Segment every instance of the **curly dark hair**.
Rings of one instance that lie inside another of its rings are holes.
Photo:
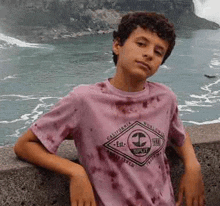
[[[154,32],[162,39],[168,42],[169,46],[167,51],[162,62],[162,65],[171,53],[173,49],[175,44],[175,40],[176,36],[174,26],[173,24],[168,22],[168,20],[164,15],[155,13],[156,12],[135,12],[133,13],[129,13],[122,17],[120,24],[118,26],[118,31],[114,31],[113,34],[113,40],[119,40],[119,42],[122,46],[124,44],[126,40],[135,29],[139,26],[144,29]],[[113,52],[113,60],[116,66],[117,62],[117,58],[118,59],[117,55]]]

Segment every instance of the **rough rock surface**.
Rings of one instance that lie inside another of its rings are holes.
[[[149,11],[153,11],[165,14],[175,25],[176,29],[215,29],[220,28],[218,24],[197,17],[194,13],[194,5],[192,0],[122,0],[37,0],[0,0],[0,24],[1,32],[15,36],[18,38],[32,42],[44,42],[53,41],[58,39],[69,38],[92,33],[103,33],[111,31],[115,28],[122,14],[132,11],[142,10]]]

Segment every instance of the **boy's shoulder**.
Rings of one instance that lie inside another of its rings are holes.
[[[89,84],[81,84],[77,86],[74,87],[70,93],[71,96],[74,96],[81,100],[86,98],[87,99],[92,96],[101,92],[99,91],[102,91],[102,87],[105,87],[106,86],[104,82],[97,82],[99,83]]]
[[[73,92],[77,94],[81,94],[86,93],[88,92],[90,87],[91,87],[91,84],[80,84],[80,85],[73,87],[72,93]]]
[[[94,92],[99,89],[97,88],[102,85],[100,84],[104,84],[104,82],[97,82],[99,83],[91,84],[81,84],[75,87],[74,87],[72,92],[76,93],[77,95],[90,94],[92,92]]]
[[[166,86],[166,85],[161,83],[148,81],[150,87],[157,89],[165,90],[172,91],[170,87]]]
[[[171,98],[176,99],[176,95],[175,94],[170,87],[167,86],[161,83],[155,82],[148,82],[150,91],[152,92],[161,93],[161,92],[167,94],[165,95],[169,95]]]

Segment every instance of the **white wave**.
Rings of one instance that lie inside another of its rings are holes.
[[[206,18],[208,20],[213,21],[219,24],[220,24],[219,4],[218,0],[193,0],[195,8],[195,12],[199,17]]]
[[[163,69],[170,70],[171,68],[166,65],[161,65],[160,68]]]
[[[32,96],[34,95],[29,95],[27,96],[23,95],[9,94],[7,95],[1,95],[0,97],[7,98],[11,98],[9,99],[11,100],[10,101],[14,100],[12,101],[25,100],[37,99],[39,98]],[[15,99],[11,99],[12,98],[13,98]]]
[[[9,58],[7,59],[0,59],[0,62],[8,62],[12,60]],[[0,47],[1,49],[1,44]]]
[[[0,45],[0,49],[5,49],[6,45]]]
[[[10,121],[5,121],[7,120],[0,121],[0,124],[10,124],[17,123],[17,122],[29,120],[31,115],[32,115],[33,112],[29,113],[31,114],[25,114],[21,115],[19,119],[15,119]],[[44,112],[39,112],[41,114]]]
[[[26,121],[25,124],[29,124],[35,121],[36,119],[34,118],[38,118],[42,113],[43,115],[43,111],[38,111],[37,109],[41,107],[42,105],[43,104],[39,104],[34,108],[35,109],[30,112],[32,113],[29,113],[21,115],[19,119],[15,119],[10,121],[5,121],[7,120],[0,121],[0,124],[12,124],[22,121]],[[29,120],[32,119],[32,121],[31,122],[27,120]],[[33,115],[34,114],[36,115]]]
[[[220,118],[219,118],[215,120],[204,121],[204,122],[190,121],[183,121],[183,122],[192,124],[199,125],[211,124],[220,123]]]
[[[213,92],[214,92],[215,95],[216,93],[216,91],[213,91],[212,92],[212,87],[216,85],[217,85],[219,89],[218,83],[219,84],[220,83],[220,79],[219,79],[214,82],[209,84],[202,87],[200,88],[205,91],[206,91],[211,94],[213,94]],[[219,93],[219,90],[218,91]]]
[[[5,76],[2,80],[1,78],[2,81],[9,79],[13,79],[17,78],[16,75],[10,76],[10,75],[6,77]]]
[[[15,130],[15,133],[14,133],[10,135],[6,135],[6,137],[19,137],[20,136],[22,132],[20,131],[24,131],[23,130],[28,128],[25,126],[21,128]]]
[[[176,45],[181,45],[184,41],[182,39],[178,38],[176,40]]]
[[[187,106],[196,107],[212,107],[212,105],[201,104],[204,102],[202,101],[185,101],[185,103]]]
[[[13,46],[23,47],[34,48],[45,48],[44,45],[40,44],[30,43],[25,42],[15,38],[9,36],[3,35],[5,34],[0,33],[0,41],[3,41],[4,42],[1,46],[0,48],[5,48]]]
[[[220,56],[220,53],[214,53],[215,56]],[[218,51],[219,51],[219,50],[218,49]]]
[[[188,112],[193,113],[196,111],[193,110],[191,110],[193,109],[187,106],[189,105],[178,105],[178,108],[180,112]]]
[[[191,56],[191,54],[187,55],[188,54],[181,54],[177,56],[189,57]]]
[[[29,128],[31,124],[35,122],[38,118],[50,109],[58,99],[62,98],[60,97],[36,97],[32,95],[26,95],[28,96],[22,95],[18,95],[13,94],[9,95],[1,95],[0,97],[4,97],[6,101],[22,101],[35,100],[38,102],[33,106],[35,107],[25,114],[23,114],[19,117],[15,119],[11,120],[2,120],[1,119],[0,124],[4,125],[8,125],[8,127],[11,127],[12,124],[14,128],[15,127],[16,127],[13,132],[13,133],[6,135],[6,137],[14,137],[12,138],[18,137],[28,128]]]
[[[220,79],[217,80],[209,84],[202,87],[200,88],[205,92],[202,94],[191,94],[190,96],[191,100],[185,101],[185,104],[181,105],[179,105],[179,111],[184,114],[187,113],[191,113],[198,112],[201,108],[209,108],[216,107],[216,105],[218,105],[220,101],[220,92],[219,87]],[[191,122],[189,122],[195,124],[197,123]],[[197,109],[198,111],[196,111]]]
[[[190,106],[204,106],[206,105],[201,105],[201,103],[208,103],[210,104],[215,103],[220,101],[220,96],[208,94],[203,94],[205,95],[190,95],[190,97],[198,99],[200,99],[200,101],[195,101],[187,102],[187,103],[192,105]],[[220,91],[216,91],[211,94],[216,94]]]
[[[45,97],[37,97],[33,95],[29,95],[25,96],[27,95],[12,94],[7,94],[9,95],[1,95],[0,97],[8,98],[10,98],[6,100],[13,101],[11,100],[16,101],[23,100],[21,101],[28,100],[33,100],[35,99],[41,101],[39,102],[44,102],[44,100],[51,99],[60,99],[60,97],[49,97],[51,96]],[[13,98],[15,99],[12,99]]]
[[[25,126],[27,124],[29,125],[38,119],[44,112],[45,111],[49,110],[54,104],[53,102],[56,102],[52,99],[58,100],[61,98],[59,97],[35,97],[32,95],[24,96],[26,95],[18,95],[13,94],[9,95],[1,95],[0,97],[4,97],[3,101],[23,101],[34,100],[38,100],[39,102],[31,112],[26,114],[22,114],[18,119],[10,120],[11,121],[5,120],[0,121],[0,124],[13,124],[21,121],[25,122]],[[47,100],[53,100],[52,102],[48,102]]]
[[[213,58],[210,63],[212,64],[210,65],[216,66],[220,66],[220,62],[219,58]]]
[[[107,74],[105,73],[109,73],[115,70],[115,66],[113,67],[112,67],[103,72],[103,73]]]

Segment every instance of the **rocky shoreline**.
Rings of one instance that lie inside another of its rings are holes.
[[[12,31],[11,28],[8,32],[4,32],[6,35],[15,37],[15,38],[31,43],[51,43],[56,42],[62,40],[64,41],[69,39],[87,35],[90,35],[105,34],[113,32],[114,29],[109,28],[97,30],[92,30],[89,28],[84,29],[86,30],[78,31],[71,31],[70,29],[66,29],[66,27],[62,25],[61,25],[54,27],[50,28],[44,27],[35,27],[25,26],[17,28],[14,28]]]
[[[22,19],[22,23],[13,22],[12,18],[0,18],[0,27],[2,32],[8,36],[12,36],[21,40],[26,41],[32,43],[45,43],[54,42],[60,40],[64,40],[86,35],[97,34],[102,34],[111,33],[116,27],[121,18],[122,13],[118,12],[114,10],[100,9],[93,11],[91,9],[87,9],[77,18],[72,18],[65,22],[60,22],[50,23],[50,17],[45,22],[44,19],[40,19],[43,21],[35,25],[24,24]]]
[[[192,0],[188,0],[184,1],[178,0],[174,2],[170,0],[159,0],[160,4],[155,4],[148,0],[138,1],[140,4],[132,4],[132,1],[113,0],[97,0],[93,1],[85,0],[73,1],[75,0],[58,0],[26,1],[22,0],[18,1],[14,0],[15,1],[10,0],[6,1],[0,0],[0,31],[8,36],[12,36],[21,40],[33,43],[45,43],[74,38],[80,36],[94,34],[103,34],[111,32],[115,29],[122,15],[128,12],[133,8],[135,10],[140,10],[140,7],[146,8],[150,11],[154,11],[165,14],[175,26],[177,30],[217,29],[220,28],[218,24],[198,17],[194,14],[194,10]]]

